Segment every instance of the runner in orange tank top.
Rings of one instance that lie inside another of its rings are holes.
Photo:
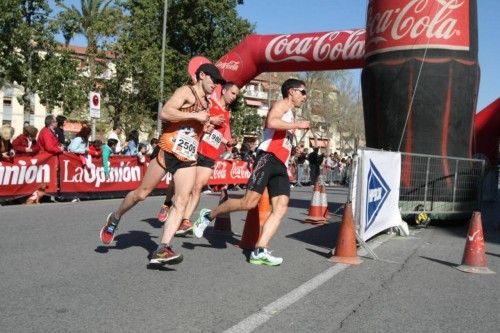
[[[180,185],[175,188],[176,201],[164,226],[162,237],[157,250],[151,255],[150,264],[179,263],[183,256],[172,251],[171,242],[184,214],[195,181],[196,171],[196,154],[200,136],[204,130],[210,133],[214,125],[218,125],[223,121],[223,117],[210,117],[208,112],[209,104],[207,97],[213,92],[217,84],[225,82],[214,64],[202,64],[196,72],[197,82],[192,86],[185,86],[178,88],[164,106],[160,113],[160,118],[164,121],[168,121],[160,140],[161,149],[155,159],[151,161],[140,186],[125,197],[117,210],[109,214],[100,233],[100,238],[104,244],[110,244],[113,240],[120,218],[140,201],[144,200],[158,184],[168,171],[172,174],[174,182]]]
[[[224,115],[225,122],[219,125],[210,133],[204,134],[200,142],[198,149],[198,156],[196,170],[196,181],[192,191],[190,200],[183,218],[178,230],[176,231],[176,235],[184,235],[191,231],[192,227],[190,218],[198,205],[203,187],[208,184],[209,179],[213,172],[215,162],[224,151],[224,144],[228,147],[232,147],[236,145],[236,141],[230,136],[230,126],[229,122],[230,116],[230,112],[229,107],[236,99],[240,89],[232,82],[228,82],[223,85],[221,98],[211,100],[211,106],[209,110],[210,116]],[[167,188],[165,201],[159,212],[165,211],[169,211],[172,201],[174,190],[174,185]]]

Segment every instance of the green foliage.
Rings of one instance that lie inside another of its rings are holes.
[[[237,137],[239,142],[243,142],[243,137],[250,134],[259,137],[263,126],[263,119],[257,114],[257,109],[252,107],[248,107],[244,102],[243,93],[240,92],[232,108],[231,117],[231,128],[234,136]]]
[[[160,87],[161,49],[164,1],[155,0],[124,0],[123,5],[124,12],[129,13],[124,19],[116,43],[113,48],[119,56],[115,62],[117,66],[117,76],[104,88],[113,109],[111,117],[115,121],[126,119],[156,120],[160,95]],[[225,54],[245,36],[252,32],[253,27],[245,20],[240,18],[235,9],[237,4],[235,0],[208,1],[204,0],[168,0],[168,8],[165,59],[164,94],[162,103],[180,86],[191,82],[187,72],[187,64],[194,55],[203,55],[215,61]]]

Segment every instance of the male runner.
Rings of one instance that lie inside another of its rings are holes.
[[[197,82],[192,86],[185,86],[178,88],[164,106],[160,113],[160,119],[168,121],[160,138],[159,145],[161,149],[155,159],[151,161],[141,184],[138,188],[128,194],[115,212],[109,214],[105,224],[100,233],[100,238],[104,244],[109,244],[113,241],[115,232],[121,217],[140,201],[144,200],[168,172],[172,173],[174,181],[178,184],[175,189],[176,201],[164,226],[160,243],[157,249],[151,256],[150,263],[155,264],[174,263],[182,261],[182,255],[175,253],[171,247],[171,242],[184,214],[195,179],[196,171],[196,157],[199,140],[204,131],[211,131],[214,125],[209,125],[210,121],[218,124],[222,121],[221,117],[211,120],[208,113],[209,104],[208,97],[213,91],[217,83],[225,83],[219,71],[214,64],[202,64],[196,72]]]
[[[290,193],[290,188],[287,167],[292,147],[293,130],[309,128],[309,121],[302,121],[294,122],[294,116],[293,109],[302,106],[306,99],[305,85],[303,81],[295,79],[288,79],[283,84],[281,88],[283,99],[275,103],[268,113],[261,143],[257,149],[257,157],[247,185],[247,191],[242,199],[229,199],[212,210],[202,209],[198,218],[195,222],[193,231],[196,237],[202,237],[205,228],[220,214],[241,210],[248,210],[256,207],[266,186],[271,199],[272,211],[265,223],[262,232],[250,257],[250,263],[260,265],[280,265],[284,259],[278,257],[274,257],[268,249],[268,244],[278,228],[287,211]]]

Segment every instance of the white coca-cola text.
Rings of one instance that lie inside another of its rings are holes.
[[[227,62],[219,62],[215,65],[221,70],[227,70],[238,71],[240,62],[238,61],[231,61]]]
[[[463,6],[465,0],[411,0],[403,8],[391,8],[381,12],[376,12],[372,6],[369,7],[368,13],[367,32],[370,43],[377,43],[386,41],[389,36],[394,40],[399,40],[406,37],[413,39],[417,39],[421,36],[427,39],[442,39],[447,40],[460,33],[456,28],[457,22],[457,17],[452,15]],[[432,16],[426,15],[430,12],[431,6],[440,6],[437,11],[431,12]],[[385,32],[390,30],[390,34]]]
[[[303,37],[296,35],[279,35],[272,39],[265,48],[265,57],[268,62],[274,63],[286,61],[307,62],[317,62],[341,60],[349,60],[362,59],[364,55],[364,39],[365,29],[359,29],[357,30],[350,30],[329,32],[319,35]]]

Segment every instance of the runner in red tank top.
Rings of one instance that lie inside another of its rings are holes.
[[[115,211],[109,214],[100,233],[100,238],[104,244],[109,244],[113,241],[115,232],[121,217],[139,202],[145,199],[167,173],[167,171],[171,173],[175,183],[182,184],[175,189],[176,202],[165,224],[159,246],[151,255],[150,264],[176,263],[182,261],[182,255],[175,253],[171,247],[171,242],[185,212],[195,180],[196,172],[196,154],[199,138],[203,130],[210,131],[214,127],[209,123],[220,124],[222,117],[210,118],[208,111],[209,103],[207,97],[214,91],[216,84],[224,82],[217,67],[212,64],[202,64],[196,72],[197,82],[192,86],[185,86],[178,88],[164,106],[160,113],[160,119],[170,122],[164,129],[160,141],[160,150],[156,158],[151,161],[140,186],[128,194]]]
[[[196,170],[196,181],[191,193],[191,197],[180,226],[175,235],[184,235],[191,231],[192,227],[190,220],[191,215],[195,211],[200,199],[202,188],[208,184],[208,181],[213,172],[215,162],[224,151],[224,144],[228,147],[232,147],[236,145],[236,141],[230,137],[230,105],[236,100],[239,90],[235,83],[229,82],[223,85],[221,98],[211,100],[211,105],[209,111],[211,117],[224,116],[224,122],[214,128],[210,134],[206,133],[202,138],[198,147],[198,156]],[[169,186],[167,190],[165,202],[161,210],[165,210],[165,206],[167,207],[172,204],[173,190],[169,189],[173,186]]]
[[[220,214],[243,210],[248,210],[256,207],[266,186],[271,199],[272,211],[265,223],[255,248],[250,257],[250,263],[260,265],[280,265],[284,259],[271,255],[267,248],[270,241],[274,235],[287,211],[290,193],[290,185],[286,166],[288,162],[291,149],[290,131],[297,129],[309,129],[309,121],[294,121],[293,110],[303,105],[306,99],[305,82],[295,79],[287,79],[280,88],[284,99],[275,103],[268,113],[264,130],[264,139],[258,149],[258,155],[253,167],[252,173],[247,184],[247,191],[242,199],[229,199],[212,210],[202,209],[199,216],[194,225],[193,232],[196,237],[201,237],[206,227]]]

